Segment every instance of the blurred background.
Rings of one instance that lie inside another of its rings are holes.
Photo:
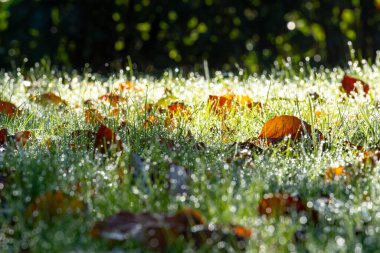
[[[346,64],[350,56],[347,42],[351,41],[358,54],[357,58],[373,59],[380,48],[380,0],[236,0],[232,1],[218,0],[0,0],[0,68],[8,69],[17,66],[27,66],[44,59],[62,67],[81,68],[87,63],[96,71],[107,71],[127,66],[129,56],[139,71],[155,73],[167,68],[179,67],[189,70],[196,70],[203,67],[203,61],[207,60],[210,69],[234,70],[236,66],[251,71],[261,71],[271,66],[275,60],[280,60],[290,56],[295,63],[308,57],[311,64],[323,64],[329,66]]]

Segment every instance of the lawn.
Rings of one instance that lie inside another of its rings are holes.
[[[346,68],[313,68],[306,62],[299,64],[288,62],[275,65],[267,73],[250,75],[239,69],[234,73],[216,72],[206,79],[203,74],[191,73],[185,76],[178,70],[164,72],[160,78],[149,77],[126,68],[112,75],[100,75],[87,70],[82,73],[59,71],[47,65],[37,65],[33,68],[0,73],[0,150],[0,252],[138,252],[153,251],[176,252],[244,251],[253,252],[374,252],[380,248],[380,178],[379,174],[380,126],[379,108],[380,94],[380,55],[374,63],[351,61]]]

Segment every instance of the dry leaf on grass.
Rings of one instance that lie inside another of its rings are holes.
[[[104,95],[103,95],[98,98],[101,102],[107,102],[114,107],[117,107],[118,103],[128,102],[128,98],[123,97],[118,94],[112,93],[108,93]]]
[[[370,87],[368,84],[361,80],[347,75],[344,75],[344,76],[341,82],[342,83],[342,87],[343,89],[346,93],[349,96],[351,92],[359,93],[358,92],[358,87],[364,91],[365,95],[368,94]],[[355,84],[359,84],[360,85],[355,85]]]
[[[101,124],[99,129],[97,133],[96,134],[94,148],[94,152],[99,152],[102,154],[111,154],[117,152],[119,152],[123,150],[123,144],[119,135],[115,133],[114,133],[112,129],[105,126],[105,125]]]
[[[119,212],[118,214],[111,216],[100,222],[96,223],[92,229],[91,234],[95,237],[103,238],[115,241],[135,240],[140,242],[144,245],[153,250],[160,251],[165,251],[177,238],[183,238],[187,241],[191,241],[198,247],[202,246],[210,242],[210,239],[216,238],[220,233],[219,239],[224,239],[224,231],[217,228],[211,230],[200,213],[194,209],[188,208],[180,211],[174,215],[145,213],[135,214],[128,212]],[[229,230],[228,234],[236,240],[245,240],[251,237],[252,232],[248,229],[241,226],[232,226]]]
[[[0,113],[9,116],[14,116],[22,112],[20,110],[12,103],[5,101],[0,100]]]
[[[312,136],[312,127],[307,123],[294,116],[284,115],[280,115],[282,116],[277,116],[267,121],[264,125],[258,138],[270,144],[273,143],[277,143],[283,140],[284,138],[289,137],[294,141],[299,140],[302,136],[306,135],[308,136]],[[323,136],[321,132],[315,129],[315,133],[318,140],[323,140]]]
[[[300,214],[309,216],[311,218],[315,221],[318,219],[316,211],[310,208],[301,200],[297,197],[292,196],[287,193],[273,193],[275,194],[269,193],[271,194],[265,194],[262,200],[260,201],[258,209],[259,214],[268,217],[277,217],[286,215],[290,215],[293,213],[300,215]]]
[[[30,96],[31,100],[35,102],[46,106],[47,105],[57,105],[55,106],[64,105],[68,105],[68,102],[52,92],[46,92],[48,93],[44,93],[38,96]]]

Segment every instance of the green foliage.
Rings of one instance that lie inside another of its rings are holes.
[[[109,62],[114,69],[124,66],[129,55],[143,71],[151,71],[179,65],[189,67],[207,60],[212,68],[232,68],[236,63],[252,71],[256,71],[273,62],[290,56],[295,62],[308,57],[317,63],[338,64],[347,60],[347,41],[352,41],[354,48],[360,49],[363,58],[373,58],[380,44],[380,16],[377,9],[380,5],[377,0],[348,1],[330,0],[285,0],[267,1],[261,0],[239,1],[201,0],[140,1],[118,0],[111,1],[93,0],[74,1],[70,0],[55,1],[40,0],[10,0],[0,2],[0,67],[10,67],[12,62],[21,63],[26,56],[32,64],[47,55],[54,63],[75,67],[81,67],[86,63],[99,70],[105,69],[104,63]]]

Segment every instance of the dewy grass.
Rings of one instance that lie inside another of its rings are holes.
[[[287,62],[282,69],[278,66],[266,74],[249,76],[242,72],[237,75],[218,72],[208,80],[194,72],[186,77],[167,72],[159,79],[132,76],[124,71],[107,77],[89,73],[66,73],[37,68],[0,74],[1,100],[10,101],[23,109],[23,114],[11,118],[0,114],[0,128],[7,128],[10,133],[26,130],[32,131],[33,137],[26,146],[4,151],[0,160],[0,171],[8,177],[1,185],[0,252],[63,252],[82,251],[91,252],[149,250],[136,241],[128,240],[124,243],[112,243],[91,236],[89,231],[95,222],[123,210],[134,212],[174,213],[182,207],[192,207],[199,210],[210,222],[218,224],[240,224],[252,229],[253,234],[245,250],[252,252],[375,252],[380,246],[380,188],[379,165],[368,171],[358,161],[358,151],[343,144],[347,141],[368,148],[379,147],[379,107],[380,56],[374,65],[353,61],[348,69],[311,68],[308,64],[294,65]],[[107,116],[111,106],[105,102],[98,109],[106,118],[104,124],[118,132],[125,146],[124,152],[116,158],[95,158],[92,146],[89,151],[84,147],[73,150],[68,147],[74,130],[97,131],[98,126],[87,123],[84,117],[84,102],[89,99],[96,101],[98,97],[112,90],[112,85],[119,81],[133,81],[145,90],[141,93],[133,91],[128,93],[128,102],[118,104],[120,114],[116,117]],[[297,116],[322,132],[325,137],[324,143],[306,138],[295,144],[290,140],[261,152],[253,151],[243,158],[235,144],[258,136],[264,123],[272,117],[285,114]],[[261,218],[257,206],[265,193],[283,192],[298,196],[309,206],[318,211],[318,223],[304,226],[305,218],[289,215],[274,219]],[[34,219],[26,215],[27,208],[37,197],[49,191],[62,191],[83,201],[86,205],[85,213],[58,215],[47,221]],[[143,109],[147,103],[154,103],[169,93],[189,106],[192,120],[178,119],[176,127],[165,127],[165,116],[156,114],[158,120],[146,127],[147,111]],[[208,95],[228,92],[250,96],[255,101],[264,103],[262,110],[246,109],[228,113],[224,119],[208,111],[207,104]],[[168,188],[167,172],[171,162],[184,167],[191,173],[188,196],[172,195]],[[349,99],[339,88],[344,73],[358,76],[370,84],[370,94],[365,97],[360,93]],[[349,181],[342,179],[325,181],[325,169],[340,166],[355,166],[364,172]],[[129,172],[133,152],[144,158],[149,172],[154,179],[139,183]],[[69,106],[42,106],[30,101],[29,96],[51,91],[70,102]],[[182,240],[168,248],[173,252],[193,247]],[[224,243],[215,244],[214,251],[220,251]],[[311,97],[312,93],[320,95],[316,100]],[[208,251],[207,247],[197,249]],[[225,251],[233,251],[226,246]]]

